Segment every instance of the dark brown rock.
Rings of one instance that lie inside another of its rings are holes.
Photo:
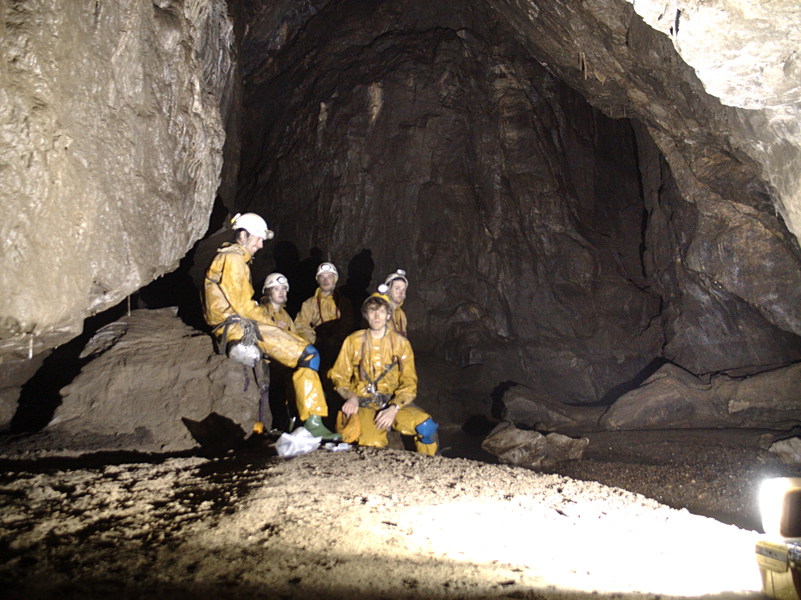
[[[544,435],[538,432],[518,429],[510,423],[504,422],[494,428],[482,443],[482,448],[488,452],[495,455],[504,463],[533,468],[545,468],[552,467],[569,460],[579,460],[589,442],[588,438],[572,438],[556,433],[551,433]]]
[[[570,406],[553,400],[544,389],[535,390],[522,385],[515,385],[503,393],[501,418],[525,429],[535,429],[539,432],[572,429],[592,429],[597,427],[597,422],[603,411],[603,408],[594,408]]]
[[[801,387],[801,363],[740,379],[722,375],[701,379],[675,365],[665,364],[639,387],[621,396],[606,412],[600,420],[600,425],[607,429],[659,429],[729,427],[787,429],[801,422],[801,405],[798,401],[798,391]]]
[[[101,444],[103,449],[161,452],[185,450],[198,446],[189,429],[206,441],[214,437],[233,439],[232,431],[238,429],[240,442],[258,417],[258,388],[249,372],[247,382],[242,365],[215,353],[211,338],[183,324],[171,308],[155,310],[138,310],[112,324],[116,334],[125,331],[113,343],[83,367],[76,379],[62,390],[63,401],[47,429],[57,430],[62,441],[73,434],[76,446],[70,450],[99,450],[91,444]]]

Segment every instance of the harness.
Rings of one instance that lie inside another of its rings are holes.
[[[336,317],[330,320],[332,321],[341,318],[341,313],[339,305],[340,301],[340,296],[337,290],[332,291],[332,298],[334,302],[336,309]],[[318,310],[320,321],[319,325],[326,322],[323,316],[322,308],[321,303],[321,298],[322,294],[315,294]]]
[[[367,353],[367,338],[368,332],[365,330],[363,340],[359,370],[360,376],[368,382],[366,387],[369,397],[359,397],[359,407],[366,407],[372,406],[380,410],[385,409],[392,397],[392,394],[383,394],[378,392],[378,384],[396,365],[400,367],[399,359],[395,354],[391,335],[388,330],[386,335],[390,335],[390,343],[392,347],[393,355],[393,360],[390,364],[385,366],[384,370],[374,379],[370,378],[365,367],[364,358]]]

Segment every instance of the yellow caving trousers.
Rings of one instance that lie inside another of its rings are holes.
[[[419,441],[420,436],[416,433],[416,427],[425,421],[431,418],[429,414],[413,404],[400,408],[391,429],[399,432],[403,435],[415,436],[415,445],[417,452],[432,456],[436,454],[437,448],[437,443],[424,444]],[[375,419],[378,409],[371,407],[360,407],[357,414],[361,431],[358,440],[358,444],[363,446],[384,447],[388,445],[387,431],[378,429],[375,423]]]
[[[305,349],[310,344],[306,340],[276,326],[256,322],[261,339],[257,341],[257,345],[265,355],[290,368],[296,367],[299,359]],[[321,383],[318,373],[309,367],[295,368],[292,378],[296,399],[296,404],[300,420],[305,421],[312,415],[318,415],[325,418],[328,414],[328,409]],[[228,327],[227,336],[229,342],[241,339],[244,333],[241,324],[235,323]],[[222,329],[218,326],[214,331],[219,337],[222,333]]]

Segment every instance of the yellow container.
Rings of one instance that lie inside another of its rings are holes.
[[[776,600],[801,600],[801,545],[779,541],[771,541],[766,539],[757,541],[756,550],[756,556],[762,579],[762,590],[765,595]]]
[[[762,515],[762,522],[766,537],[758,541],[756,547],[756,556],[762,579],[764,595],[777,600],[801,600],[801,478],[784,477],[765,481],[760,490],[760,508]]]

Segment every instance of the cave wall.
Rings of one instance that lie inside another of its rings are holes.
[[[629,121],[609,119],[535,63],[486,10],[427,7],[413,4],[385,4],[371,13],[324,11],[308,22],[286,53],[273,61],[276,76],[262,70],[263,88],[252,81],[246,92],[246,130],[241,197],[251,206],[260,205],[281,238],[293,241],[302,254],[315,245],[342,267],[363,248],[369,249],[376,263],[372,288],[398,265],[408,270],[411,283],[407,305],[413,339],[419,348],[435,343],[441,352],[462,364],[486,363],[494,374],[540,384],[575,402],[594,402],[622,379],[631,378],[658,354],[663,342],[658,316],[661,299],[647,290],[640,253],[643,212],[635,135]]]
[[[39,0],[0,3],[0,124],[0,163],[4,175],[0,180],[0,238],[2,242],[0,277],[0,351],[7,356],[31,355],[64,342],[80,333],[85,317],[108,308],[160,275],[173,270],[189,248],[205,232],[220,179],[223,160],[224,120],[230,120],[234,52],[232,29],[224,0],[117,2]]]
[[[647,26],[627,3],[570,3],[490,2],[485,5],[431,6],[419,2],[369,3],[305,3],[303,12],[252,7],[243,51],[246,79],[240,205],[260,210],[302,254],[315,245],[342,267],[363,248],[369,248],[376,263],[373,287],[398,265],[408,270],[412,281],[406,307],[417,347],[433,346],[460,364],[484,363],[495,377],[514,379],[569,402],[590,403],[607,396],[657,358],[672,360],[695,372],[753,373],[799,359],[799,249],[773,206],[771,185],[760,177],[760,165],[722,125],[742,121],[742,112],[713,99],[663,35]]]

